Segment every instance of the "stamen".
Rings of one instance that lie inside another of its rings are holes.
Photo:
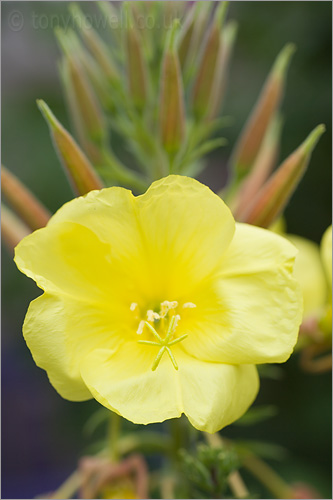
[[[130,309],[131,311],[135,311],[135,310],[138,306],[138,304],[134,302],[132,304],[131,302]]]
[[[143,321],[142,319],[140,322],[136,333],[140,335],[142,334],[144,329],[145,323],[144,319]]]
[[[188,303],[184,303],[182,307],[185,308],[195,308],[197,307],[194,303],[190,302],[186,302]]]
[[[155,319],[158,320],[160,319],[160,315],[152,310],[148,310],[147,313],[147,320],[150,322],[154,322]]]
[[[178,313],[175,317],[175,319],[174,330],[178,325],[179,320],[180,322],[181,317]]]
[[[161,303],[161,306],[160,317],[163,318],[167,315],[170,310],[175,309],[178,307],[178,302],[176,301],[165,301]]]

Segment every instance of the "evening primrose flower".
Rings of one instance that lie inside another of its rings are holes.
[[[16,263],[20,270],[35,280],[45,293],[31,303],[23,327],[24,336],[37,365],[46,370],[53,386],[65,398],[76,402],[94,398],[109,409],[138,424],[159,422],[185,414],[195,428],[213,433],[239,418],[254,400],[258,390],[258,377],[255,364],[287,361],[295,344],[301,317],[300,289],[292,276],[296,248],[283,238],[269,231],[245,224],[236,224],[228,208],[220,198],[193,178],[170,176],[153,183],[146,193],[137,197],[124,188],[114,187],[91,192],[64,205],[50,220],[47,226],[24,238],[16,248]]]

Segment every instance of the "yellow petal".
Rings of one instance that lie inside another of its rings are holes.
[[[217,267],[233,236],[235,224],[230,211],[223,201],[208,188],[192,178],[177,176],[170,176],[153,183],[145,194],[137,198],[137,205],[139,213],[141,226],[146,240],[146,250],[149,256],[152,283],[157,289],[162,281],[168,285],[162,293],[173,300],[190,290]]]
[[[208,188],[192,178],[173,175],[153,183],[146,193],[136,198],[128,191],[122,188],[111,188],[91,192],[86,196],[78,198],[64,205],[51,219],[50,225],[61,221],[72,221],[86,226],[96,233],[101,241],[109,242],[119,258],[125,260],[140,284],[140,292],[148,300],[153,292],[156,301],[173,300],[185,293],[209,274],[218,265],[222,255],[231,241],[235,223],[230,211],[221,199]]]
[[[66,295],[55,296],[45,293],[30,304],[23,326],[23,333],[28,346],[37,365],[46,370],[53,386],[64,398],[72,400],[84,400],[92,397],[82,380],[80,372],[80,362],[89,353],[100,346],[110,349],[114,349],[122,345],[131,328],[131,324],[124,323],[122,316],[112,307],[106,308],[96,304],[83,304]],[[134,323],[132,329],[136,328]]]
[[[230,424],[242,416],[255,399],[259,388],[259,379],[255,365],[233,365],[203,362],[189,358],[180,359],[179,378],[183,398],[184,412],[194,427],[200,430],[213,433]]]
[[[293,263],[297,251],[287,240],[266,230],[244,224],[236,224],[236,231],[233,241],[224,256],[219,278],[208,290],[206,294],[210,298],[208,304],[198,296],[197,307],[197,314],[202,303],[202,314],[197,320],[191,322],[191,332],[181,345],[185,350],[200,359],[217,362],[255,364],[269,362],[284,362],[290,355],[296,342],[301,316],[301,294],[298,284],[292,276]]]
[[[15,250],[15,261],[20,270],[36,281],[39,287],[47,291],[57,293],[65,293],[78,300],[108,304],[111,308],[116,302],[117,306],[121,298],[127,297],[128,288],[133,289],[133,280],[130,273],[132,267],[125,257],[120,258],[116,249],[109,244],[101,242],[97,236],[88,228],[72,222],[61,222],[36,231],[21,241]],[[118,286],[119,282],[123,283],[119,290]]]
[[[317,312],[322,307],[325,302],[327,291],[327,285],[322,264],[318,245],[304,238],[294,235],[289,235],[285,235],[288,239],[299,251],[296,258],[294,270],[294,276],[300,284],[303,296],[303,317],[305,318],[310,315]]]
[[[151,370],[151,363],[157,351],[153,353],[144,347],[130,343],[124,345],[116,351],[99,349],[89,354],[83,361],[81,367],[82,376],[94,397],[103,405],[135,423],[146,424],[153,422],[161,422],[167,419],[179,417],[182,413],[186,414],[194,427],[210,432],[215,432],[241,416],[253,401],[258,391],[258,377],[255,367],[251,365],[236,366],[203,362],[190,357],[174,346],[174,353],[179,365],[177,372],[165,354],[155,372]]]
[[[68,325],[63,313],[67,306],[62,300],[52,296],[45,294],[31,302],[23,326],[23,333],[28,346],[32,353],[35,363],[41,368],[46,369],[51,383],[55,388],[64,398],[76,401],[80,401],[91,399],[92,395],[82,380],[79,372],[73,364],[72,358],[73,354],[67,345],[68,337]],[[81,306],[78,317],[72,317],[72,323],[76,322],[79,327],[84,326],[85,321],[81,319],[84,313]]]

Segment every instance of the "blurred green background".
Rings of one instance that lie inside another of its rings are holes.
[[[228,17],[238,20],[239,32],[230,71],[230,79],[222,113],[232,116],[232,125],[224,131],[229,144],[210,156],[208,167],[200,179],[216,191],[222,186],[226,175],[226,162],[235,141],[254,103],[275,57],[286,42],[294,42],[298,48],[289,71],[286,94],[282,108],[285,122],[281,148],[281,160],[294,150],[317,124],[325,123],[327,131],[316,148],[308,171],[286,211],[287,226],[290,232],[318,241],[331,220],[331,46],[331,2],[309,1],[261,2],[231,2]],[[36,368],[22,337],[21,329],[28,303],[40,293],[33,282],[19,273],[7,251],[3,248],[2,257],[2,483],[2,498],[27,498],[54,489],[74,469],[77,458],[88,449],[90,441],[82,432],[84,422],[98,406],[96,402],[74,403],[63,400],[49,384],[45,373]],[[2,2],[2,161],[11,170],[53,211],[72,198],[72,194],[52,146],[47,127],[35,104],[37,97],[45,100],[65,126],[69,125],[57,70],[58,50],[53,32],[55,26],[72,26],[68,12],[68,2]],[[278,380],[263,379],[261,389],[256,404],[275,404],[279,410],[277,415],[264,422],[248,428],[232,425],[223,432],[227,436],[270,441],[284,446],[289,452],[283,460],[270,462],[285,478],[293,482],[305,481],[315,486],[324,498],[331,497],[331,375],[310,375],[302,373],[295,354],[290,361],[281,367],[282,378]],[[83,10],[98,16],[99,12],[93,2],[81,2]],[[264,499],[268,493],[255,484],[253,492]]]

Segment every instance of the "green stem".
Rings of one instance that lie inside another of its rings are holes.
[[[107,163],[107,167],[97,169],[103,177],[103,175],[118,182],[122,185],[135,189],[141,193],[146,190],[149,184],[147,180],[138,173],[132,170],[128,169],[125,165],[121,164],[117,158],[109,151],[104,151],[105,159]]]
[[[257,457],[251,454],[244,461],[244,465],[265,487],[273,494],[275,498],[284,499],[292,498],[293,493],[291,487],[267,464]]]
[[[121,424],[121,418],[117,413],[111,412],[111,417],[109,421],[108,436],[108,448],[110,457],[112,462],[118,462],[120,457],[119,450],[119,439]]]

